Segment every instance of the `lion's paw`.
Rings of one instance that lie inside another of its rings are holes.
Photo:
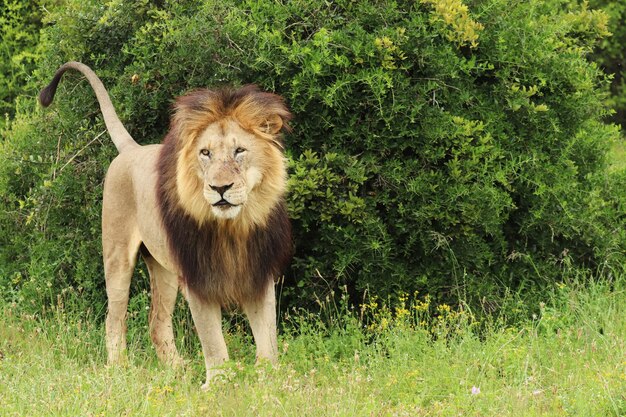
[[[170,359],[169,359],[168,363],[173,369],[178,370],[185,369],[187,366],[187,361],[181,357],[177,355]]]
[[[202,391],[207,391],[210,387],[213,382],[226,376],[226,372],[224,370],[218,369],[211,369],[213,370],[208,370],[207,373],[206,381],[201,387]]]

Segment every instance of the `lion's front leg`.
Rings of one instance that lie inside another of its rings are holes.
[[[207,389],[213,377],[221,372],[215,368],[228,360],[228,353],[222,330],[222,314],[220,304],[205,301],[196,296],[192,291],[188,291],[187,297],[192,315],[202,347],[206,369],[206,382],[203,384],[202,389]]]
[[[277,340],[276,315],[276,304],[274,282],[270,281],[265,292],[259,300],[244,303],[242,307],[249,320],[255,341],[256,345],[256,355],[257,363],[262,360],[266,360],[273,364],[277,362],[278,357]]]

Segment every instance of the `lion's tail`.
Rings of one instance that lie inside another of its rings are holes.
[[[46,107],[50,105],[53,100],[55,94],[59,83],[66,70],[73,69],[82,73],[87,79],[95,92],[108,131],[117,149],[120,154],[123,150],[139,146],[134,140],[125,128],[117,115],[106,89],[97,75],[87,66],[79,62],[67,62],[58,69],[49,85],[42,89],[39,95],[39,100],[42,106]]]

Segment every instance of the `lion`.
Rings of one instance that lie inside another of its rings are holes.
[[[149,272],[151,290],[150,333],[159,360],[177,366],[183,362],[175,346],[172,317],[179,288],[187,300],[202,347],[206,369],[205,390],[218,371],[217,367],[229,358],[222,330],[222,308],[239,305],[248,318],[256,346],[256,360],[277,363],[277,345],[275,280],[290,260],[292,253],[291,228],[285,201],[287,178],[282,132],[291,130],[288,123],[292,116],[281,97],[250,85],[239,88],[201,89],[190,92],[176,99],[168,133],[161,144],[140,146],[130,135],[120,120],[100,79],[88,66],[78,62],[68,62],[58,69],[49,85],[40,92],[39,101],[45,107],[50,105],[63,74],[70,69],[82,72],[94,90],[108,131],[119,153],[112,161],[105,177],[102,208],[102,245],[108,306],[106,320],[106,343],[108,364],[118,363],[124,358],[126,347],[126,318],[131,278],[139,253],[145,261]]]

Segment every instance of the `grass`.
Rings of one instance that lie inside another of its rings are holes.
[[[178,337],[189,363],[184,371],[176,371],[160,366],[146,340],[145,324],[131,321],[131,342],[127,367],[105,367],[101,325],[60,310],[43,320],[18,313],[7,305],[0,319],[0,416],[408,416],[626,416],[626,277],[613,283],[595,282],[582,286],[573,284],[556,286],[536,317],[516,326],[506,325],[499,319],[478,324],[466,310],[430,306],[427,299],[407,301],[391,309],[373,302],[363,307],[365,315],[341,305],[325,305],[328,320],[323,321],[316,315],[302,312],[285,317],[280,343],[282,354],[278,367],[252,365],[254,353],[250,338],[238,319],[233,321],[227,335],[232,361],[225,366],[225,376],[204,393],[200,389],[203,373],[197,342]]]

